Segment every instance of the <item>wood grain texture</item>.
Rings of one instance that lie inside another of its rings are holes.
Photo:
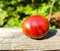
[[[39,40],[32,39],[28,37],[23,34],[22,29],[16,28],[0,28],[0,50],[19,50],[23,49],[27,50],[25,49],[30,50],[28,49],[33,50],[59,50],[60,48],[60,29],[54,30],[49,30],[48,34],[43,38],[41,39],[37,39]]]

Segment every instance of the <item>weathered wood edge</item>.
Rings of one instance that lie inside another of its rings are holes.
[[[50,34],[42,39],[38,40],[32,39],[28,37],[23,34],[22,29],[16,28],[0,28],[0,50],[18,50],[25,49],[29,49],[36,50],[34,49],[39,50],[59,50],[60,48],[60,29],[52,30],[50,30],[48,34]],[[55,34],[54,35],[54,33],[55,33]],[[47,38],[46,39],[46,37],[47,37]]]

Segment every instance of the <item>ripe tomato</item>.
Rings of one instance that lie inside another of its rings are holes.
[[[48,18],[47,20],[44,16],[38,15],[33,15],[31,16],[30,16],[23,21],[22,25],[22,29],[25,35],[29,36],[27,37],[36,38],[40,38],[45,36],[47,31],[48,31],[49,27],[49,23]]]

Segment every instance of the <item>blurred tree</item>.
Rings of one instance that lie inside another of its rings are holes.
[[[21,25],[23,21],[27,16],[36,14],[40,14],[45,16],[48,17],[48,15],[50,12],[51,2],[52,4],[51,0],[0,0],[0,27],[21,27]],[[52,12],[53,13],[60,10],[59,4],[60,6],[60,0],[57,0],[54,5]]]

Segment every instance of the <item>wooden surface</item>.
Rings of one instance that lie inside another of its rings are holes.
[[[60,30],[59,29],[55,30],[49,30],[48,34],[43,38],[38,40],[32,39],[26,36],[22,33],[22,29],[14,28],[0,28],[0,50],[19,50],[26,49],[24,50],[28,49],[27,50],[31,49],[32,50],[59,50],[60,48]]]

